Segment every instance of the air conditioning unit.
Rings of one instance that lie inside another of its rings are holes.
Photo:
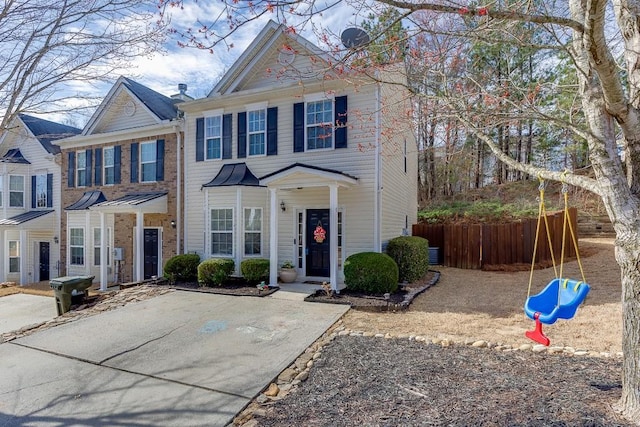
[[[113,257],[115,261],[123,261],[124,259],[124,248],[120,247],[118,247],[113,249]]]

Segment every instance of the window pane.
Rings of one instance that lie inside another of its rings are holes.
[[[215,116],[213,117],[207,117],[205,121],[205,132],[207,138],[214,137],[221,137],[221,116]]]
[[[261,238],[260,233],[247,233],[245,236],[245,255],[259,255],[261,252]]]
[[[322,100],[324,101],[311,102],[307,104],[307,149],[314,149],[331,148],[333,145],[333,100]]]
[[[252,209],[245,209],[245,230],[250,231],[261,231],[261,217],[262,209],[258,208]]]
[[[24,205],[24,194],[20,192],[10,192],[9,199],[9,206],[12,207],[23,207]]]
[[[226,255],[231,256],[233,253],[233,209],[211,209],[211,253],[217,255]]]
[[[9,272],[12,273],[19,273],[20,271],[20,259],[18,258],[10,258],[9,261]]]
[[[156,158],[156,144],[157,143],[154,142],[150,143],[145,143],[141,144],[141,161],[144,162],[155,162]]]
[[[260,133],[256,134],[249,135],[249,155],[261,155],[265,154],[265,133]]]
[[[217,159],[221,158],[221,138],[212,138],[206,140],[206,159]]]
[[[24,177],[22,176],[11,175],[10,178],[9,184],[10,188],[10,191],[24,191]]]
[[[19,256],[19,242],[17,241],[9,241],[9,256],[11,257],[15,257]]]
[[[77,186],[86,186],[86,172],[85,174],[86,166],[86,151],[77,152],[76,157],[76,164]]]
[[[115,183],[115,157],[114,153],[115,151],[113,147],[108,147],[103,150],[104,164],[104,181],[103,181],[105,185],[111,185]]]
[[[143,182],[147,182],[156,181],[156,165],[155,163],[152,163],[148,164],[143,164],[142,167],[142,176],[141,181]]]
[[[36,175],[36,207],[41,208],[47,208],[47,175]]]

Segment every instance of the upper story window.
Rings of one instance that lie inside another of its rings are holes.
[[[9,175],[9,207],[24,207],[24,190],[25,192],[24,176],[18,175]]]
[[[266,109],[260,109],[258,110],[248,111],[247,117],[248,125],[248,133],[249,155],[264,155],[266,152]]]
[[[222,118],[221,114],[216,116],[208,117],[205,118],[205,157],[207,160],[212,159],[222,159]]]
[[[326,99],[306,103],[306,149],[311,150],[318,149],[333,148],[333,122],[334,118],[333,105],[333,100]]]
[[[152,141],[150,142],[145,142],[140,144],[140,160],[141,182],[155,182],[157,173],[157,150],[156,141]]]
[[[115,184],[115,147],[105,147],[103,150],[103,181],[104,185],[111,185]]]
[[[87,179],[86,181],[87,174],[86,151],[81,151],[76,153],[76,182],[78,187],[83,187],[87,185]]]
[[[35,208],[45,208],[49,206],[47,198],[48,191],[47,182],[47,174],[35,175]]]

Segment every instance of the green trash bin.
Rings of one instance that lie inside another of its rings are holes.
[[[59,316],[69,311],[71,306],[73,291],[82,292],[86,294],[88,289],[91,285],[95,276],[65,276],[50,280],[50,286],[54,291],[56,302],[57,312]]]

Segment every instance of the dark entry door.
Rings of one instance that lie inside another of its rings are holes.
[[[308,209],[306,217],[306,274],[309,276],[329,277],[330,271],[330,243],[331,233],[329,227],[329,209]]]
[[[144,279],[149,279],[153,276],[158,275],[158,265],[159,251],[158,247],[159,237],[159,229],[144,229]]]
[[[50,280],[50,246],[49,242],[39,242],[39,281]]]

